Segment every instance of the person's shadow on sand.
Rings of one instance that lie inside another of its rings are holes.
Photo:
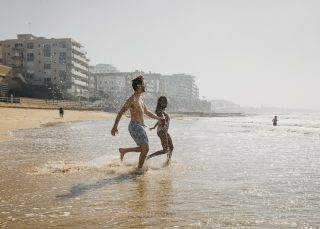
[[[73,198],[81,195],[88,191],[90,191],[98,189],[107,186],[115,185],[117,184],[130,182],[135,180],[138,176],[143,174],[133,173],[131,174],[123,174],[116,177],[103,179],[91,184],[78,184],[72,187],[71,186],[70,192],[56,196],[57,199],[64,199]]]

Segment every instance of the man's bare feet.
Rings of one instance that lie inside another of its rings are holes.
[[[125,149],[121,148],[119,148],[120,158],[121,162],[123,162],[123,158],[126,152],[125,153]]]
[[[148,170],[148,166],[143,166],[142,168],[138,168],[133,172],[138,175],[142,175],[146,173]]]

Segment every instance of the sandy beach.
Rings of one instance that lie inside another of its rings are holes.
[[[0,108],[0,141],[11,140],[10,131],[15,129],[36,128],[43,126],[48,125],[55,123],[59,123],[77,121],[96,120],[111,119],[115,118],[115,114],[105,112],[89,111],[85,111],[65,110],[64,119],[60,119],[58,110],[36,109],[9,108]]]

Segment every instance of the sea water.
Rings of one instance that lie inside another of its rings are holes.
[[[166,159],[165,155],[154,157],[147,162],[148,171],[143,174],[136,174],[136,168],[139,154],[134,152],[125,155],[124,163],[120,163],[118,148],[135,146],[127,130],[128,120],[121,120],[119,127],[119,135],[113,137],[110,133],[113,121],[96,121],[62,124],[46,128],[18,130],[13,132],[14,140],[0,143],[0,227],[5,228],[320,228],[320,114],[280,114],[278,126],[272,126],[273,115],[258,115],[242,117],[190,118],[175,118],[171,120],[170,132],[174,145],[172,161],[168,167],[163,166]],[[150,143],[150,153],[162,149],[155,131],[147,130]],[[146,120],[147,126],[153,126],[153,120]]]

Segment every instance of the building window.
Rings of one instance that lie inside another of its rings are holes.
[[[34,44],[32,43],[27,43],[27,49],[33,49],[34,48]]]
[[[59,63],[61,64],[65,64],[66,62],[66,53],[65,52],[61,52],[59,55]]]
[[[59,76],[61,81],[65,81],[66,79],[66,71],[59,71]]]
[[[27,53],[27,61],[34,61],[34,53]]]
[[[66,48],[66,42],[65,41],[61,41],[60,43],[59,41],[59,47],[62,48]]]
[[[51,55],[51,48],[50,44],[45,44],[43,49],[43,53],[44,57],[50,57]]]
[[[26,79],[34,79],[34,74],[30,73],[27,73],[26,77],[28,78]]]
[[[51,64],[45,63],[44,65],[44,69],[51,69]]]

